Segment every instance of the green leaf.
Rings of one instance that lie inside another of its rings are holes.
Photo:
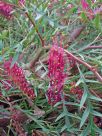
[[[41,78],[44,78],[47,74],[48,72],[47,71],[45,72],[41,75]]]
[[[91,0],[87,0],[87,1],[91,7],[92,0],[91,2]]]
[[[55,122],[56,122],[62,118],[65,117],[66,114],[63,112],[56,118]]]
[[[91,136],[95,136],[95,127],[93,125],[91,128]]]
[[[53,106],[56,107],[57,107],[62,104],[62,101],[58,102]]]
[[[21,53],[22,51],[22,44],[15,45],[17,46],[16,52]]]
[[[96,133],[97,131],[100,135],[98,136],[102,136],[102,129],[98,128],[96,125],[94,126]]]
[[[15,63],[17,62],[19,55],[18,51],[17,54],[16,52],[14,56],[10,67],[12,68]]]
[[[86,100],[88,95],[86,91],[84,91],[84,92],[81,99],[80,104],[80,110],[82,108]]]
[[[2,90],[2,94],[3,96],[7,96],[7,94],[5,90]]]
[[[93,109],[92,114],[95,116],[97,116],[102,118],[102,114],[94,110]]]
[[[36,21],[43,17],[43,14],[38,13],[35,19],[35,21]]]
[[[54,26],[54,21],[53,21],[49,19],[48,21],[50,26],[51,25],[53,28]]]
[[[81,14],[82,19],[85,21],[87,21],[88,20],[86,15],[83,11]]]
[[[0,40],[0,52],[2,50],[4,46],[2,40]]]
[[[1,55],[0,57],[0,61],[1,63],[3,59]]]
[[[97,97],[93,95],[90,95],[89,98],[93,100],[102,102],[102,99]]]
[[[66,102],[65,100],[65,105],[71,105],[79,107],[80,105],[78,103],[72,102]]]
[[[65,125],[61,128],[61,132],[65,131],[67,128],[67,126]]]
[[[95,27],[98,29],[100,28],[100,16],[101,15],[97,14],[94,20]]]
[[[89,135],[90,125],[89,123],[88,125],[83,131],[80,136],[88,136]]]
[[[84,124],[89,115],[90,111],[89,108],[86,108],[84,112],[81,120],[80,127],[81,128]]]
[[[39,71],[42,67],[42,65],[39,65],[35,70],[35,72]]]
[[[70,117],[75,118],[81,120],[81,118],[77,116],[70,113],[68,113],[67,116]]]

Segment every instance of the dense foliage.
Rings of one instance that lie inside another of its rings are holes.
[[[0,136],[102,136],[102,1],[100,0],[4,0],[0,0]]]

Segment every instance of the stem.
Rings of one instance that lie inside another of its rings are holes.
[[[71,53],[66,50],[65,51],[66,53],[75,60],[80,63],[87,67],[90,71],[92,71],[99,81],[102,83],[102,76],[100,76],[100,75],[95,68],[95,67],[90,65],[79,58],[75,56]]]
[[[83,50],[94,49],[102,49],[102,46],[90,46],[88,47],[87,47]]]
[[[44,49],[40,48],[36,51],[36,54],[32,60],[27,64],[25,65],[25,69],[32,69],[35,65],[35,64],[39,59],[43,50]]]
[[[38,35],[42,45],[44,48],[44,41],[41,35],[38,30],[38,28],[37,28],[35,23],[34,20],[32,20],[30,16],[27,12],[25,13],[28,18],[34,27]]]
[[[90,90],[92,94],[101,99],[101,98],[94,90]]]

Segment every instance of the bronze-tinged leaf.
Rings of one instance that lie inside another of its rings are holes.
[[[5,127],[9,125],[10,121],[10,119],[8,118],[3,118],[1,119],[0,117],[0,127]]]
[[[72,31],[72,33],[70,33],[69,43],[73,42],[73,40],[74,40],[80,35],[83,30],[84,30],[85,26],[80,26],[82,27],[77,28]]]
[[[14,110],[13,114],[12,115],[12,119],[19,122],[20,123],[21,123],[25,122],[28,118],[24,113],[19,110]]]

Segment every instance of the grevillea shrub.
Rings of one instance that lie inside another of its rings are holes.
[[[102,0],[0,0],[0,136],[102,136]]]

